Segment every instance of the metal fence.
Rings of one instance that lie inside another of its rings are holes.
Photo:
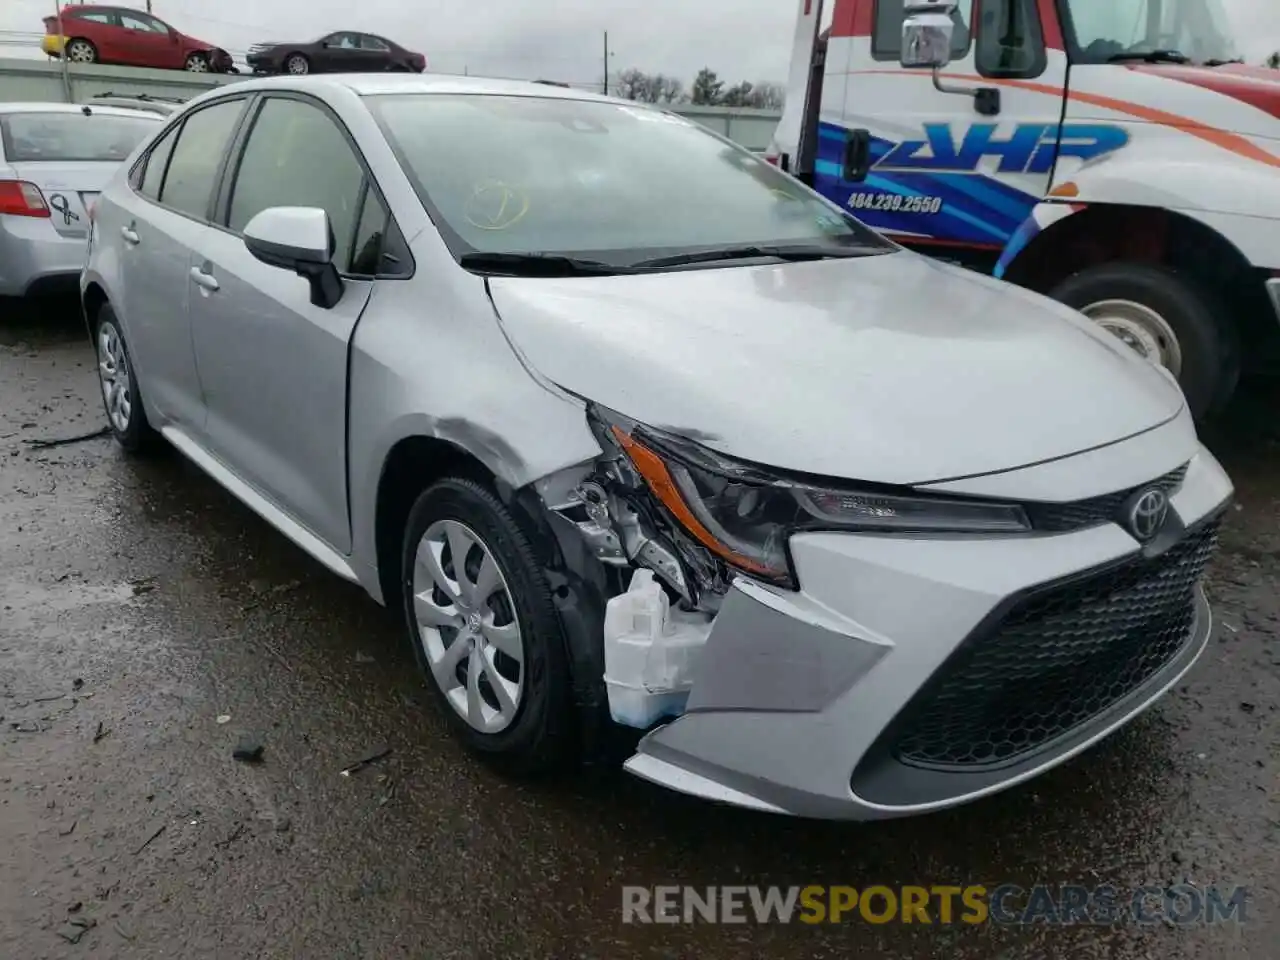
[[[107,93],[131,96],[143,93],[155,97],[191,98],[215,85],[235,82],[243,77],[111,66],[70,64],[65,81],[59,62],[12,58],[0,60],[0,101],[64,101],[68,99],[65,87],[70,86],[70,102],[86,102],[96,95]],[[767,146],[780,117],[780,112],[755,109],[674,104],[670,107],[674,112],[700,123],[752,150],[761,151]]]

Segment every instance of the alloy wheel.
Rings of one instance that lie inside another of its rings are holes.
[[[86,63],[90,63],[96,61],[96,54],[93,47],[87,42],[82,40],[76,40],[67,46],[67,57],[71,62]]]
[[[303,75],[309,73],[309,65],[304,57],[296,55],[288,59],[286,66],[288,73],[294,75]]]
[[[454,519],[432,522],[421,538],[416,551],[412,585],[417,634],[434,679],[455,712],[475,731],[496,734],[511,725],[524,698],[526,679],[524,647],[513,596],[493,552],[473,529]]]
[[[101,324],[98,333],[98,357],[100,381],[108,415],[114,429],[122,435],[128,431],[131,422],[133,398],[131,372],[121,337],[114,324],[108,321]]]
[[[208,61],[203,57],[198,55],[194,55],[188,58],[186,65],[187,72],[206,73],[210,70]]]
[[[1181,375],[1183,359],[1180,344],[1172,327],[1162,315],[1146,305],[1129,300],[1109,299],[1085,306],[1081,312],[1119,339],[1140,355],[1152,362],[1167,368],[1177,377]]]

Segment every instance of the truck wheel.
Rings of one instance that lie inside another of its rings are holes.
[[[1076,309],[1113,334],[1144,357],[1169,369],[1177,377],[1193,416],[1200,421],[1219,411],[1234,391],[1239,375],[1239,339],[1218,296],[1204,285],[1164,267],[1138,263],[1111,263],[1087,269],[1069,278],[1049,293],[1053,298]]]
[[[500,500],[484,486],[470,479],[455,477],[438,481],[421,494],[409,514],[401,553],[404,614],[415,659],[450,724],[473,751],[518,774],[536,774],[561,767],[570,755],[572,713],[569,692],[569,667],[561,628],[545,578],[526,535]]]

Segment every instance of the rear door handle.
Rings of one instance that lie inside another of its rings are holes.
[[[137,232],[131,227],[126,226],[121,228],[121,235],[125,241],[132,245],[136,245],[140,243],[140,238]]]
[[[197,285],[206,290],[212,292],[219,290],[220,285],[216,278],[210,274],[204,271],[201,267],[193,266],[190,270],[190,275],[192,279]]]

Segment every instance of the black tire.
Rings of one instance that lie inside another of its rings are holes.
[[[497,496],[481,483],[462,477],[449,477],[433,484],[417,498],[407,520],[401,556],[401,575],[404,623],[419,668],[448,722],[472,751],[511,774],[533,776],[564,768],[574,753],[569,669],[563,633],[547,582],[526,534]],[[514,614],[521,630],[525,667],[525,688],[511,724],[495,734],[475,730],[452,707],[434,677],[420,637],[414,609],[413,581],[417,547],[430,526],[439,520],[460,520],[483,540],[500,567],[514,602]]]
[[[98,359],[100,388],[104,378],[101,367],[103,347],[101,341],[104,326],[110,324],[118,339],[129,375],[130,410],[126,428],[122,430],[112,417],[105,390],[101,389],[108,426],[119,445],[128,453],[136,455],[152,454],[163,447],[163,438],[149,423],[145,411],[134,365],[122,328],[110,304],[104,304],[99,310],[94,322],[94,344],[95,354]]]
[[[71,62],[96,63],[99,59],[99,54],[95,45],[87,39],[77,37],[66,42],[63,55]],[[76,59],[71,57],[71,50],[78,47],[85,51],[86,56]]]
[[[294,52],[286,56],[281,62],[281,73],[288,75],[296,75],[298,76],[310,74],[313,70],[309,58],[302,53]],[[305,68],[295,73],[290,68],[290,64],[296,60]]]
[[[199,52],[194,52],[187,57],[183,68],[188,72],[199,73],[205,73],[212,72],[212,63],[210,57],[206,54]]]
[[[1224,407],[1234,392],[1240,373],[1240,351],[1238,335],[1220,296],[1212,289],[1190,277],[1165,267],[1138,263],[1123,262],[1100,265],[1075,274],[1050,292],[1051,297],[1080,310],[1107,300],[1129,300],[1159,313],[1177,337],[1182,360],[1179,381],[1193,416],[1200,422],[1211,417]]]

